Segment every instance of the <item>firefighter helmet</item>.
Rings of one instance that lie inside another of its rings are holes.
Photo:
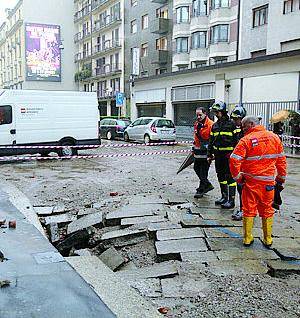
[[[246,112],[245,108],[241,105],[236,105],[232,111],[231,114],[231,118],[239,118],[243,119],[246,115]]]
[[[215,112],[222,111],[220,112],[226,113],[227,111],[226,107],[226,103],[225,103],[221,101],[217,101],[210,107],[210,111]]]

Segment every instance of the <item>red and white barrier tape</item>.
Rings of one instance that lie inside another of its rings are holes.
[[[300,145],[293,144],[283,143],[283,146],[290,148],[299,148],[300,146]]]
[[[17,161],[48,160],[69,159],[84,159],[105,158],[110,158],[131,157],[145,156],[158,155],[165,155],[170,154],[185,153],[189,153],[191,149],[185,149],[183,150],[159,151],[140,153],[133,153],[117,154],[113,154],[91,155],[86,155],[64,156],[60,156],[62,157],[56,156],[45,157],[29,156],[12,156],[0,157],[0,162],[3,161]]]
[[[282,135],[281,137],[284,139],[292,139],[299,140],[300,138],[300,137],[292,136]]]
[[[131,143],[118,144],[100,145],[89,145],[59,146],[61,145],[53,146],[42,146],[44,145],[36,146],[25,146],[27,145],[22,146],[18,145],[14,146],[15,145],[4,146],[0,146],[0,149],[52,149],[73,148],[123,148],[127,147],[148,146],[168,145],[187,144],[191,144],[194,142],[192,141],[181,141],[179,142],[167,142],[149,143],[145,144]]]

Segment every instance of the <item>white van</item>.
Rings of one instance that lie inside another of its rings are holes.
[[[62,145],[66,146],[79,145],[97,145],[101,143],[99,132],[99,117],[98,102],[96,93],[67,91],[48,91],[26,90],[0,90],[0,146],[19,146],[28,145],[32,146],[47,145]],[[73,148],[69,147],[51,150],[49,149],[37,149],[4,148],[0,147],[0,155],[7,155],[39,153],[43,155],[48,155],[51,151],[55,151],[61,156],[67,156],[76,154],[78,148]]]

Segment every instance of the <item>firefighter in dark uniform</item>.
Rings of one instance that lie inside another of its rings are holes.
[[[207,159],[207,149],[213,122],[207,115],[207,110],[202,107],[198,107],[196,111],[197,120],[194,125],[194,140],[193,153],[195,161],[194,162],[194,169],[200,181],[199,187],[196,189],[196,193],[193,198],[201,198],[206,193],[214,189],[214,188],[208,179],[208,173],[210,165]]]
[[[208,160],[211,161],[215,158],[215,167],[221,191],[221,198],[215,201],[215,204],[220,206],[225,209],[230,209],[234,208],[235,204],[236,183],[231,175],[229,165],[229,158],[237,143],[236,127],[232,120],[228,116],[225,102],[218,101],[214,103],[210,109],[216,116],[218,119],[212,127],[208,148]]]
[[[246,112],[245,108],[241,105],[236,105],[232,111],[230,116],[236,127],[235,133],[238,141],[244,136],[241,126],[242,119],[246,116]],[[232,219],[238,221],[242,220],[242,186],[241,184],[237,184],[237,190],[239,194],[239,200],[240,204],[239,209],[232,214]]]

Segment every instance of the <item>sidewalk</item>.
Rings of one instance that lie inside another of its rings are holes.
[[[17,229],[1,228],[0,235],[0,250],[7,259],[0,263],[0,281],[7,280],[11,282],[9,286],[0,288],[0,317],[7,318],[25,318],[29,317],[44,318],[51,317],[69,318],[96,317],[107,318],[116,317],[108,308],[92,289],[74,270],[39,231],[31,224],[26,220],[22,213],[12,205],[7,194],[0,189],[0,220],[6,219],[7,224],[9,220],[16,220],[17,224]]]

